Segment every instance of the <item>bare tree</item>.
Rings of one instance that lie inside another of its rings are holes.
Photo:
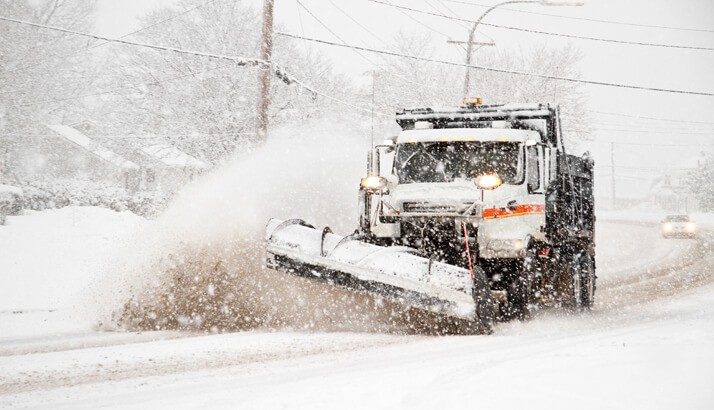
[[[7,179],[18,178],[22,170],[7,165],[14,151],[21,150],[28,141],[27,136],[43,132],[42,123],[61,121],[69,121],[84,110],[84,101],[79,97],[92,88],[94,76],[86,55],[82,56],[80,51],[95,43],[75,36],[7,22],[3,22],[0,27],[0,134],[5,166],[0,169],[0,176]],[[0,7],[5,15],[37,23],[81,30],[91,30],[94,6],[94,0],[0,0]]]
[[[380,81],[376,83],[377,93],[376,104],[381,111],[393,112],[397,108],[421,106],[451,106],[461,104],[461,88],[464,68],[404,58],[389,57]],[[481,96],[486,104],[551,102],[560,104],[563,110],[563,121],[569,139],[576,142],[589,138],[589,128],[585,109],[586,95],[582,84],[473,69],[476,73],[472,77],[472,88],[474,96]],[[525,52],[521,50],[480,50],[478,56],[478,65],[560,76],[578,77],[577,65],[582,57],[577,50],[569,46],[562,48],[541,47]],[[392,49],[400,53],[419,57],[430,58],[434,56],[434,44],[431,35],[401,32],[394,38]]]
[[[105,71],[112,73],[102,88],[119,90],[104,99],[103,124],[108,134],[154,134],[166,139],[183,150],[211,163],[215,163],[242,145],[251,143],[255,126],[255,109],[257,93],[257,68],[237,66],[229,62],[132,48],[116,44],[105,65]],[[182,14],[179,10],[189,10],[196,6],[196,2],[183,0],[176,8],[159,9],[142,19],[142,26],[151,27],[136,34],[136,39],[152,43],[216,54],[252,57],[258,54],[260,15],[254,8],[239,2],[212,2]],[[334,73],[327,60],[318,54],[301,52],[291,40],[279,38],[275,40],[274,61],[307,84],[318,84],[321,89],[330,94],[345,94],[346,82]],[[307,118],[326,107],[324,100],[315,98],[298,87],[274,81],[271,90],[271,125]]]

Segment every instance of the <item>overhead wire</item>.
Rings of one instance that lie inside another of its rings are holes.
[[[360,27],[367,33],[372,37],[382,44],[386,46],[387,45],[383,38],[374,33],[374,32],[361,23],[356,19],[351,15],[353,14],[348,13],[332,0],[328,0],[328,2],[342,14],[352,21],[354,23]]]
[[[568,38],[601,42],[642,46],[679,49],[710,51],[714,51],[714,47],[693,46],[632,41],[569,34],[530,29],[526,28],[492,23],[480,22],[480,25],[516,31],[526,32],[530,33]],[[373,3],[396,8],[400,10],[405,10],[410,12],[434,16],[456,21],[475,23],[476,21],[457,17],[453,17],[446,15],[394,4],[386,1],[376,0],[366,0]]]
[[[250,65],[267,64],[267,62],[257,59],[213,54],[129,41],[118,38],[114,38],[51,26],[0,16],[0,20],[61,32],[102,40],[107,43],[111,42],[154,49],[198,56],[228,60],[240,65]],[[520,75],[598,85],[655,91],[710,96],[714,94],[706,92],[700,92],[636,86],[625,84],[610,83],[521,72],[514,70],[508,70],[471,65],[470,68]],[[277,32],[276,34],[294,38],[336,46],[352,48],[382,54],[457,66],[467,66],[463,64],[440,60],[420,57],[374,49],[330,42],[324,40],[314,39],[303,36],[297,36],[287,33]],[[296,83],[313,93],[343,104],[371,113],[371,110],[367,110],[318,91],[293,78],[280,69],[276,67],[275,74],[288,84]],[[636,116],[598,111],[592,111],[598,113],[623,116],[635,118],[650,119],[665,121],[712,124],[711,122],[689,121],[664,119],[652,117]],[[391,114],[377,113],[379,115],[391,116]],[[192,74],[176,77],[181,78]]]
[[[397,8],[400,12],[402,14],[411,20],[420,25],[431,31],[436,33],[446,38],[450,38],[450,36],[441,31],[434,28],[420,20],[417,19],[405,12],[391,3],[386,2],[383,4],[388,5]]]
[[[310,10],[305,6],[301,0],[296,0],[297,3],[316,21],[331,34],[345,45],[348,43],[338,34],[319,18]],[[386,73],[407,82],[427,88],[433,87],[428,85],[416,82],[402,75],[393,72],[389,70],[382,70]],[[379,65],[359,51],[355,52],[362,58],[374,67],[379,67]],[[424,103],[423,98],[422,103]],[[419,98],[422,98],[420,95]]]
[[[423,0],[431,9],[438,13],[442,13],[442,10],[437,7],[434,5],[428,0]],[[463,28],[468,30],[469,28],[466,23],[460,21],[456,21],[457,24]],[[445,7],[453,16],[454,14],[448,7]],[[441,3],[442,5],[443,7],[443,3]]]
[[[643,143],[633,142],[611,141],[590,141],[591,143],[600,144],[605,144],[609,145],[612,144],[617,145],[636,146],[659,147],[702,147],[702,144],[694,144],[672,143]],[[714,146],[713,142],[711,146]]]
[[[216,54],[145,43],[136,42],[123,39],[110,37],[52,26],[40,24],[12,18],[0,16],[0,21],[5,21],[53,31],[67,33],[100,40],[127,45],[177,53],[220,60],[227,60],[239,66],[247,66],[270,65],[274,75],[287,84],[295,84],[301,89],[306,90],[314,95],[320,96],[361,111],[372,114],[372,110],[357,106],[348,102],[332,96],[306,84],[300,80],[288,73],[281,67],[275,64],[271,64],[263,60],[253,58]],[[192,73],[165,80],[166,81],[173,80],[197,74],[198,73]],[[64,100],[85,98],[91,95],[84,95],[82,96],[75,96],[61,100]],[[116,92],[116,89],[99,93],[94,93],[94,95],[98,95]],[[374,113],[378,115],[391,117],[392,115],[375,111]]]
[[[695,91],[643,86],[603,81],[590,80],[526,72],[517,70],[504,69],[477,65],[469,65],[462,63],[416,56],[388,51],[346,44],[342,44],[320,39],[304,37],[289,33],[276,31],[274,34],[297,39],[303,39],[317,43],[339,47],[356,49],[376,53],[406,58],[459,67],[467,67],[487,71],[540,78],[567,82],[580,83],[600,86],[669,93],[705,96],[714,96],[714,92]]]
[[[572,16],[567,16],[556,14],[517,9],[506,7],[500,7],[499,10],[507,10],[513,12],[559,18],[580,21],[585,21],[609,24],[629,26],[644,28],[651,28],[672,30],[696,32],[714,33],[714,29],[705,29],[681,27],[627,22],[603,19]],[[474,6],[484,8],[489,8],[491,5],[475,3],[462,0],[442,0],[446,2]]]
[[[190,12],[214,2],[218,0],[208,0],[163,20],[151,24],[132,31],[117,38],[123,39],[143,31],[157,26],[186,14]],[[104,41],[106,42],[96,44],[76,50],[59,58],[64,61],[71,57],[101,46],[109,43],[109,41]],[[26,66],[22,66],[4,73],[5,75],[14,73],[20,71],[38,66],[42,64],[42,61],[34,64]]]
[[[28,102],[18,104],[19,106],[24,107],[46,104],[50,104],[81,99],[96,96],[111,94],[116,94],[125,90],[135,89],[140,86],[146,86],[157,85],[188,77],[190,77],[224,68],[226,66],[219,66],[197,72],[193,72],[163,79],[143,83],[134,85],[126,86],[98,92],[79,95],[75,95],[71,97],[66,97],[62,98]]]
[[[599,114],[615,116],[630,118],[639,119],[659,121],[668,122],[680,123],[701,124],[714,125],[714,122],[686,120],[666,118],[647,116],[628,114],[613,112],[593,110],[590,110],[590,112]]]
[[[274,75],[287,84],[301,84],[297,79],[295,79],[283,69],[276,65],[260,59],[238,56],[223,55],[183,49],[146,43],[136,42],[118,38],[114,38],[62,28],[54,26],[45,25],[7,17],[0,16],[0,20],[30,26],[37,28],[72,34],[121,44],[181,54],[214,59],[230,61],[239,66],[256,66],[261,65],[270,67]]]
[[[655,134],[666,134],[699,135],[714,135],[712,132],[704,132],[680,131],[664,131],[641,129],[623,129],[603,128],[595,127],[590,130],[586,131],[596,131],[615,132],[632,133]],[[570,129],[570,131],[578,132],[582,132],[587,130],[575,129]]]

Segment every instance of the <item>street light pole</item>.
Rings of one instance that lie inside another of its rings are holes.
[[[476,32],[478,26],[485,16],[495,9],[501,6],[511,4],[537,4],[551,6],[582,6],[583,2],[565,2],[542,0],[508,0],[494,5],[485,10],[475,22],[470,31],[467,43],[466,56],[466,62],[463,94],[463,98],[466,99],[469,97],[470,87],[470,66],[472,62],[472,58],[475,32]]]

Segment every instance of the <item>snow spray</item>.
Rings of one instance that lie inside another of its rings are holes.
[[[393,328],[396,320],[380,301],[266,269],[264,265],[264,228],[269,218],[301,218],[316,226],[331,226],[333,230],[347,234],[355,229],[357,222],[357,184],[365,169],[364,157],[369,147],[368,138],[335,128],[333,123],[325,123],[288,127],[273,133],[266,144],[186,186],[157,220],[120,252],[114,269],[108,273],[95,298],[102,327],[133,329],[197,329],[216,332],[258,328],[276,328],[369,331]]]

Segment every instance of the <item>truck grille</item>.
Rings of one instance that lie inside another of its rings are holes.
[[[418,202],[403,202],[403,208],[404,212],[411,213],[428,213],[451,214],[462,214],[468,210],[473,205],[472,203],[454,204],[441,204]],[[477,215],[480,211],[480,207],[476,206],[469,214],[472,215]]]

